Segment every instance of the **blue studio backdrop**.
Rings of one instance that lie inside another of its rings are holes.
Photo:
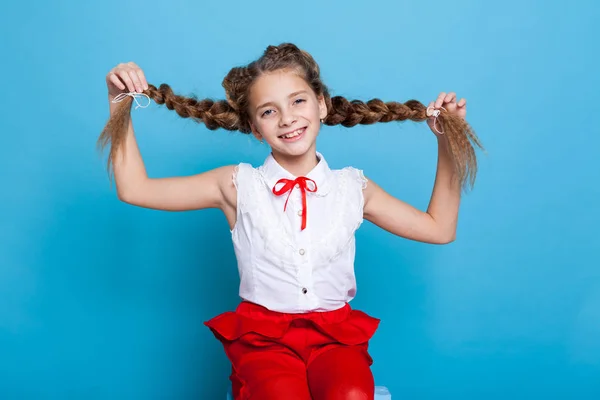
[[[394,399],[600,399],[599,153],[597,48],[599,5],[589,0],[566,4],[543,1],[384,1],[366,4],[343,1],[263,2],[99,1],[14,2],[0,14],[2,73],[0,252],[0,399],[224,399],[230,368],[222,348],[202,322],[237,305],[237,271],[227,223],[218,210],[171,213],[138,208],[120,202],[105,170],[106,155],[96,151],[96,140],[108,117],[105,74],[119,62],[134,61],[143,68],[150,84],[169,83],[178,94],[223,99],[222,80],[230,68],[258,58],[267,45],[290,41],[313,53],[333,94],[353,99],[418,100],[426,104],[445,90],[467,99],[467,118],[488,151],[479,154],[479,176],[473,191],[463,196],[456,242],[441,247],[398,238],[365,221],[357,234],[358,295],[351,305],[383,320],[370,346],[376,383],[390,388]],[[437,158],[436,139],[425,124],[406,122],[348,128],[324,126],[317,145],[332,167],[355,166],[393,195],[425,211],[431,194]],[[149,108],[132,111],[137,139],[150,177],[188,175],[241,161],[261,164],[269,150],[250,136],[207,128],[153,103]]]

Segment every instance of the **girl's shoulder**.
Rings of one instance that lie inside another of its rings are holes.
[[[348,179],[353,182],[357,183],[364,189],[366,188],[368,181],[364,174],[363,170],[353,166],[347,166],[337,169],[331,169],[332,173],[339,179],[348,180]]]

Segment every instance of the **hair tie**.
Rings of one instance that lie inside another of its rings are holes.
[[[135,109],[139,108],[140,107],[145,108],[149,106],[151,101],[148,95],[147,95],[143,93],[131,92],[127,92],[129,93],[122,93],[116,96],[112,101],[112,103],[118,103],[122,101],[127,97],[129,96],[133,98],[133,99],[136,103],[136,105]],[[145,96],[148,100],[148,104],[144,105],[139,104],[137,97]]]
[[[433,126],[436,131],[440,134],[443,134],[443,132],[440,132],[437,128],[436,126],[437,118],[440,114],[442,112],[438,109],[435,109],[431,106],[427,108],[427,116],[430,117],[434,116],[434,122]],[[446,111],[447,111],[444,107],[440,107],[443,109]]]

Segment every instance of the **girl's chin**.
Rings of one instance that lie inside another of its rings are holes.
[[[305,144],[299,143],[293,146],[278,146],[271,149],[278,153],[285,156],[301,156],[305,154],[313,148],[312,144]]]

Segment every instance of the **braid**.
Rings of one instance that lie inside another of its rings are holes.
[[[404,103],[392,102],[386,103],[379,99],[373,99],[365,103],[359,100],[349,101],[343,97],[335,96],[328,103],[328,114],[324,120],[325,125],[340,125],[350,127],[360,124],[370,124],[381,122],[403,121],[408,120],[420,122],[428,119],[426,106],[416,100],[410,100]],[[465,120],[441,110],[437,120],[448,140],[450,150],[460,182],[463,187],[468,183],[471,188],[474,184],[477,170],[477,161],[472,143],[483,150],[482,145],[470,126]]]
[[[249,92],[248,88],[255,79],[249,67],[234,67],[230,71],[224,79],[222,85],[225,91],[228,104],[237,112],[238,118],[238,130],[244,133],[250,133],[251,129],[247,112],[247,108]]]
[[[169,85],[161,84],[159,88],[149,84],[149,88],[143,92],[158,104],[163,104],[170,110],[175,110],[178,115],[184,118],[191,118],[197,122],[205,124],[208,129],[213,130],[220,128],[232,131],[240,130],[250,132],[250,129],[241,124],[240,117],[229,102],[224,100],[214,101],[210,99],[199,100],[194,97],[186,97],[175,94]],[[114,158],[119,148],[125,144],[125,139],[130,118],[130,112],[133,101],[132,97],[128,96],[120,102],[98,138],[97,145],[101,151],[110,144],[110,150],[107,163],[107,170],[112,171]]]
[[[191,118],[206,125],[211,131],[220,128],[232,131],[251,132],[250,118],[248,114],[249,96],[253,83],[263,74],[287,69],[300,75],[318,96],[323,96],[328,112],[324,123],[331,126],[340,124],[346,127],[350,127],[360,124],[411,120],[419,123],[428,119],[426,106],[416,100],[410,100],[403,103],[395,102],[384,102],[379,99],[373,99],[366,102],[355,100],[350,101],[340,96],[331,97],[328,89],[321,79],[319,66],[309,53],[290,43],[284,43],[277,46],[268,46],[261,57],[245,66],[232,68],[222,82],[226,99],[216,101],[176,95],[168,85],[164,84],[157,88],[151,84],[144,93],[158,104],[164,104],[170,110],[175,110],[182,118]],[[472,143],[482,149],[481,144],[469,125],[465,120],[441,110],[436,122],[442,129],[447,139],[458,177],[462,187],[468,181],[470,186],[474,185],[477,168],[476,156]],[[132,98],[127,96],[117,107],[98,139],[98,146],[102,149],[110,143],[111,147],[108,162],[108,168],[110,172],[117,149],[123,145],[129,123]]]
[[[180,117],[187,118],[192,118],[198,122],[203,122],[209,130],[214,130],[221,128],[232,131],[239,130],[239,117],[235,111],[228,102],[223,100],[215,101],[208,99],[199,100],[195,97],[186,97],[174,94],[170,86],[162,83],[158,89],[151,84],[145,93],[158,104],[164,104],[170,110],[175,110]]]

